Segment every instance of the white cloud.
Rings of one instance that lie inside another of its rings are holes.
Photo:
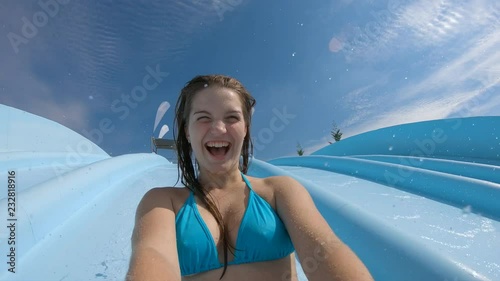
[[[441,42],[445,40],[450,36],[461,30],[460,25],[467,21],[465,8],[456,3],[451,3],[451,1],[418,1],[406,7],[399,17],[399,23],[402,28],[413,32],[414,40],[421,45],[433,45]]]
[[[73,129],[82,128],[86,128],[88,122],[89,110],[84,104],[75,99],[66,99],[62,100],[58,98],[59,93],[55,93],[52,87],[44,81],[33,75],[29,67],[29,63],[25,62],[29,60],[29,54],[20,52],[17,56],[5,56],[2,62],[2,73],[1,78],[5,88],[0,98],[0,103],[20,109],[51,120]],[[4,50],[0,48],[0,53],[8,52],[12,50]]]
[[[449,116],[452,117],[464,117],[486,115],[497,115],[500,110],[500,95],[498,95],[499,88],[495,86],[499,85],[500,79],[500,75],[499,78],[494,82],[490,85],[473,91],[469,94],[467,99],[452,109],[452,111]]]
[[[348,127],[354,124],[363,120],[373,112],[373,108],[377,99],[369,98],[369,91],[374,85],[369,85],[354,90],[347,94],[346,99],[345,97],[343,105],[350,108],[357,113],[355,114],[351,114],[348,119],[343,121],[340,125],[341,129],[342,128]]]
[[[390,57],[396,52],[414,51],[423,48],[435,46],[442,46],[450,40],[461,36],[474,34],[488,28],[498,29],[500,9],[497,1],[487,0],[467,1],[437,1],[419,0],[407,4],[401,3],[400,7],[395,11],[387,9],[372,11],[367,15],[368,22],[357,27],[351,28],[339,36],[344,37],[348,47],[344,52],[348,60],[379,61]]]
[[[340,125],[339,123],[340,128],[345,128],[350,126],[364,119],[372,114],[380,104],[381,100],[377,95],[381,94],[376,92],[375,87],[383,87],[387,85],[390,73],[384,74],[373,83],[353,90],[343,97],[342,104],[355,112],[355,114],[351,114],[348,119],[344,120]]]
[[[495,14],[498,13],[498,4],[493,1],[488,0],[466,1],[447,0],[435,1],[420,0],[406,6],[398,16],[397,24],[401,33],[410,34],[411,47],[424,47],[440,45],[456,36],[474,35],[473,33],[498,24],[498,20]]]
[[[472,108],[470,112],[471,116],[483,115],[494,116],[498,116],[500,111],[500,95],[496,94],[498,95],[494,95],[488,103],[484,103]]]
[[[422,100],[418,100],[414,103],[384,112],[374,112],[366,118],[363,118],[364,121],[358,122],[348,126],[344,125],[353,120],[350,119],[340,125],[343,134],[342,139],[366,132],[395,125],[431,120],[446,118],[455,108],[469,99],[469,93],[461,93],[463,94],[441,98],[434,98]],[[311,144],[304,148],[307,155],[327,145],[332,138],[329,134],[318,140],[312,140],[308,142]],[[357,116],[358,112],[353,115]]]
[[[74,99],[62,101],[58,101],[57,94],[52,92],[51,88],[42,81],[32,77],[24,77],[25,71],[19,70],[9,72],[7,77],[3,77],[11,81],[16,81],[23,85],[15,88],[17,93],[10,92],[12,88],[8,88],[8,93],[1,98],[1,103],[6,105],[11,106],[54,121],[74,130],[87,128],[89,119],[89,113],[90,109],[84,104]]]
[[[406,87],[399,92],[398,96],[402,96],[406,99],[410,99],[427,93],[435,94],[431,91],[439,90],[451,94],[464,88],[466,82],[475,81],[487,88],[492,86],[498,83],[499,74],[498,67],[500,64],[500,52],[497,51],[500,49],[500,29],[489,34],[481,35],[475,38],[473,37],[469,40],[477,43],[467,50],[460,56],[451,61],[436,71],[430,74],[421,82]]]
[[[500,81],[500,51],[500,28],[485,29],[485,30],[472,36],[468,36],[464,42],[465,46],[459,46],[453,49],[456,54],[458,49],[460,55],[453,57],[447,62],[443,63],[440,68],[428,73],[423,79],[410,83],[406,86],[398,89],[394,89],[393,93],[386,95],[377,98],[382,106],[369,108],[368,110],[351,105],[349,109],[353,111],[343,124],[345,137],[380,128],[405,123],[459,116],[463,117],[496,114],[500,111],[500,99],[497,94]],[[348,95],[357,97],[368,91],[368,87],[364,87]]]
[[[304,147],[304,155],[309,155],[314,152],[328,145],[329,145],[329,141],[332,141],[330,134],[319,139],[320,140],[316,139],[308,141],[309,145],[306,147]]]
[[[404,106],[396,107],[386,112],[381,112],[374,114],[366,121],[345,129],[345,136],[347,137],[369,131],[390,126],[409,123],[446,118],[455,108],[469,99],[469,93],[462,93],[459,95],[451,95],[447,97],[424,99],[417,100],[413,103]]]
[[[55,121],[75,130],[88,129],[90,118],[96,118],[89,113],[109,113],[111,101],[130,89],[122,88],[131,75],[136,75],[138,70],[131,67],[145,62],[139,73],[143,75],[145,66],[178,57],[188,48],[191,41],[200,36],[192,36],[201,30],[219,23],[219,17],[215,10],[205,8],[212,4],[212,0],[204,0],[194,4],[169,1],[153,4],[156,10],[138,3],[123,6],[117,10],[105,3],[97,2],[93,4],[78,2],[72,2],[60,6],[57,14],[49,19],[51,23],[39,29],[36,35],[25,44],[21,44],[17,55],[8,41],[0,46],[1,61],[0,72],[1,95],[0,102]],[[37,5],[25,5],[21,3],[8,4],[1,13],[5,31],[21,35],[23,17],[31,18],[34,13],[42,9]],[[104,98],[88,102],[87,96]],[[130,43],[142,42],[134,47]],[[166,71],[168,66],[164,65],[161,70]],[[73,73],[62,73],[67,69]],[[141,77],[135,77],[140,84]],[[110,12],[117,13],[109,17]]]

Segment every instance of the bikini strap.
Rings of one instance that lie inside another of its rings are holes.
[[[188,200],[189,203],[192,204],[195,202],[195,198],[194,193],[192,190],[190,190],[190,194],[187,200]]]
[[[249,181],[245,175],[244,176],[243,172],[241,172],[242,177],[246,184],[249,188],[251,190],[253,190]]]

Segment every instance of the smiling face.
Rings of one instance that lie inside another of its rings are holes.
[[[216,86],[210,86],[199,91],[193,99],[190,110],[186,131],[186,137],[190,143],[195,156],[200,166],[200,171],[207,170],[211,173],[227,172],[238,168],[243,142],[247,131],[244,118],[241,99],[237,93],[230,89]]]

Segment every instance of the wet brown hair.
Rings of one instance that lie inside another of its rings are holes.
[[[200,75],[187,82],[181,92],[176,105],[174,126],[176,126],[174,137],[177,154],[179,172],[182,172],[181,182],[197,196],[206,206],[217,222],[222,240],[224,252],[224,269],[220,278],[221,280],[227,270],[228,251],[234,254],[233,250],[236,246],[230,245],[229,240],[228,232],[220,212],[215,204],[213,199],[199,182],[196,176],[195,163],[197,166],[197,160],[193,164],[191,146],[187,139],[185,130],[189,121],[189,117],[193,100],[197,93],[207,87],[218,87],[230,89],[238,95],[241,101],[242,106],[242,110],[247,132],[243,142],[240,161],[239,168],[242,173],[246,174],[248,169],[250,156],[253,155],[253,146],[250,133],[251,121],[251,113],[252,107],[256,104],[255,100],[245,88],[237,79],[223,75]]]

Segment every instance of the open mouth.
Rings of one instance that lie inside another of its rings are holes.
[[[232,145],[228,142],[222,141],[210,141],[205,144],[205,146],[207,150],[211,155],[219,158],[220,157],[224,157],[230,149]]]

